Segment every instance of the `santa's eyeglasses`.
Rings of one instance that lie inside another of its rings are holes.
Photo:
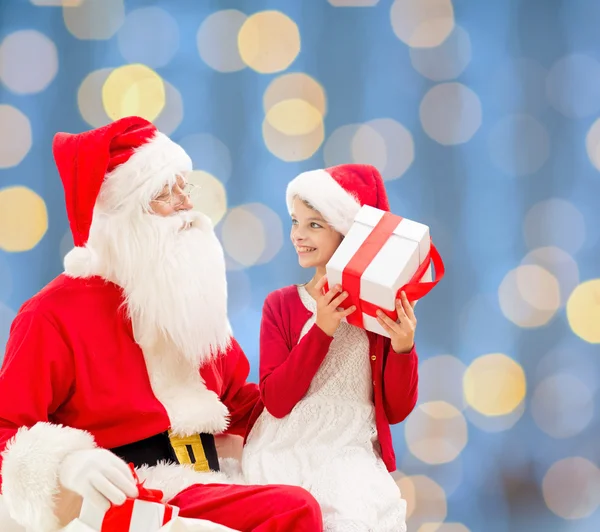
[[[167,194],[162,194],[151,201],[153,202],[168,205],[175,209],[183,205],[187,199],[193,200],[199,191],[200,187],[191,183],[187,183],[181,190],[181,192],[177,193],[170,192]]]

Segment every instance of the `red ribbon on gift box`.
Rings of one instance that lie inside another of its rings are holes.
[[[342,287],[349,294],[341,306],[345,309],[353,305],[357,306],[356,310],[346,318],[348,323],[364,329],[363,313],[376,318],[379,309],[396,322],[398,316],[396,310],[381,309],[377,306],[360,298],[360,290],[361,278],[365,271],[392,235],[404,218],[389,212],[385,212],[380,220],[345,267],[342,273]],[[410,280],[398,290],[396,297],[398,299],[403,290],[410,302],[422,298],[434,288],[445,274],[445,268],[440,254],[431,241],[430,251]],[[428,282],[421,282],[429,267],[431,262],[435,268],[435,280]],[[328,291],[329,287],[325,285],[324,292]]]
[[[147,488],[143,486],[143,482],[139,481],[134,465],[130,463],[129,466],[136,482],[139,494],[137,499],[127,499],[123,505],[110,508],[105,515],[102,524],[102,532],[124,532],[128,532],[133,514],[135,500],[139,500],[161,504],[164,495],[161,490]],[[165,510],[163,520],[161,526],[166,524],[173,518],[173,507],[165,504]]]

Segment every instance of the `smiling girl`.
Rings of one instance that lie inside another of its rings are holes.
[[[264,305],[260,338],[260,382],[261,400],[242,456],[242,468],[247,482],[257,484],[288,484],[301,486],[309,490],[321,505],[324,518],[324,530],[330,532],[399,532],[405,530],[406,505],[390,473],[396,469],[390,426],[404,420],[413,409],[417,399],[418,361],[414,345],[416,321],[412,306],[404,295],[397,303],[398,322],[382,315],[377,318],[391,338],[385,338],[350,325],[343,319],[354,311],[353,306],[344,311],[339,306],[347,296],[337,285],[324,294],[326,265],[352,224],[355,215],[363,204],[389,211],[384,185],[378,170],[368,165],[343,165],[301,174],[288,185],[287,201],[292,220],[291,239],[302,267],[316,269],[308,284],[283,288],[269,294]]]

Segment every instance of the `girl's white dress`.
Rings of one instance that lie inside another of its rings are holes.
[[[242,468],[245,480],[251,484],[284,484],[301,486],[311,492],[322,508],[325,532],[405,532],[406,503],[401,497],[399,490],[377,451],[378,446],[367,335],[363,330],[342,322],[335,334],[327,356],[316,374],[306,395],[285,418],[277,419],[265,409],[251,431],[242,456]],[[301,338],[315,322],[316,303],[303,286],[298,289],[303,304],[314,314],[302,328]]]

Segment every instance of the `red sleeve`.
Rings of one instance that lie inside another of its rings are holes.
[[[267,410],[274,416],[280,418],[285,417],[304,396],[308,390],[312,380],[326,356],[333,338],[329,336],[315,324],[310,329],[295,346],[288,346],[285,331],[281,331],[281,313],[277,313],[270,302],[270,298],[267,298],[263,310],[260,333],[260,390],[263,402]]]
[[[232,344],[223,359],[223,373],[224,391],[221,396],[221,400],[227,407],[230,413],[230,423],[226,433],[245,437],[250,416],[259,398],[258,384],[247,382],[250,368],[247,358],[241,347],[236,340],[232,338]]]
[[[383,376],[383,404],[389,423],[393,425],[402,422],[413,410],[417,401],[418,391],[418,358],[415,347],[408,353],[401,354],[394,352],[391,346],[386,346],[387,352],[384,363]]]
[[[74,377],[71,353],[58,330],[51,321],[43,315],[34,311],[25,311],[18,314],[12,325],[0,374],[0,452],[5,450],[8,440],[13,437],[20,427],[31,427],[39,422],[50,421],[51,416],[70,395]],[[0,454],[0,471],[2,465]]]

